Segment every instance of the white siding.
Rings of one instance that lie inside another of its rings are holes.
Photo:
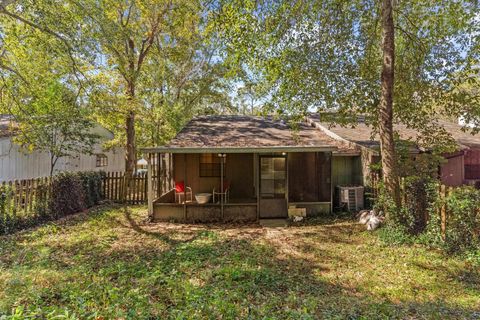
[[[0,181],[5,181],[17,179],[27,179],[48,176],[50,169],[50,161],[48,153],[36,151],[29,153],[24,152],[8,138],[0,138]],[[87,171],[92,170],[101,171],[124,171],[125,166],[124,153],[123,148],[117,148],[107,151],[102,151],[101,144],[97,144],[94,148],[94,153],[102,153],[106,155],[108,159],[108,166],[96,168],[96,154],[89,155],[79,154],[74,157],[67,157],[59,159],[57,163],[55,173],[62,171]],[[106,134],[101,134],[106,138]]]

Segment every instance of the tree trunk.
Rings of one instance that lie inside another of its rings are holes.
[[[49,176],[52,177],[53,175],[55,164],[56,161],[54,161],[54,157],[51,153],[50,160],[50,171]]]
[[[125,156],[126,164],[126,172],[127,176],[132,176],[135,170],[136,149],[135,142],[135,115],[134,111],[129,111],[126,117],[126,158]]]
[[[132,105],[126,116],[125,122],[126,136],[125,170],[124,189],[123,196],[122,194],[123,201],[127,201],[127,195],[129,194],[133,179],[132,179],[135,171],[136,161],[135,129],[135,111],[133,110],[134,106]],[[135,87],[131,82],[128,86],[128,90],[127,94],[129,98],[129,103],[132,104],[134,103],[135,95]]]
[[[135,97],[135,85],[133,81],[127,81],[127,93],[130,110],[127,113],[125,121],[126,137],[126,152],[125,156],[126,164],[126,176],[132,177],[135,170],[136,160],[135,130],[135,113],[134,109]]]
[[[401,204],[400,197],[400,189],[396,167],[396,156],[393,131],[393,105],[394,83],[394,65],[395,59],[394,28],[392,0],[382,0],[382,39],[383,63],[381,77],[381,95],[379,107],[379,127],[382,169],[384,183],[387,191],[392,196],[398,208]]]

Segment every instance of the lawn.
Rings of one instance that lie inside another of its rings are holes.
[[[413,319],[480,318],[480,273],[477,268],[461,260],[418,246],[389,247],[381,244],[376,234],[364,231],[364,227],[345,219],[322,219],[286,228],[264,228],[254,225],[187,225],[168,223],[146,224],[146,207],[125,208],[106,206],[28,231],[0,238],[0,314],[17,313],[19,319],[28,314],[47,318],[61,315],[70,318],[109,319],[113,318],[212,319],[260,318],[269,319],[367,319],[406,318]]]

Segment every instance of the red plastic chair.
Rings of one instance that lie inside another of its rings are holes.
[[[191,188],[187,186],[186,188],[184,181],[178,181],[180,182],[175,182],[175,203],[177,200],[177,196],[178,198],[178,202],[182,204],[181,199],[185,194],[185,198],[188,198],[189,195],[190,197],[190,202],[194,201],[193,200],[193,193]],[[187,201],[186,199],[184,200]]]

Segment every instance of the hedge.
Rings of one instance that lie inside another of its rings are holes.
[[[72,214],[79,212],[98,204],[104,197],[102,190],[102,180],[106,173],[100,172],[80,172],[76,173],[61,173],[51,178],[49,184],[41,187],[36,190],[37,195],[34,205],[33,213],[29,213],[25,210],[15,207],[12,200],[15,195],[15,189],[8,185],[0,186],[0,234],[5,234],[9,233]]]

